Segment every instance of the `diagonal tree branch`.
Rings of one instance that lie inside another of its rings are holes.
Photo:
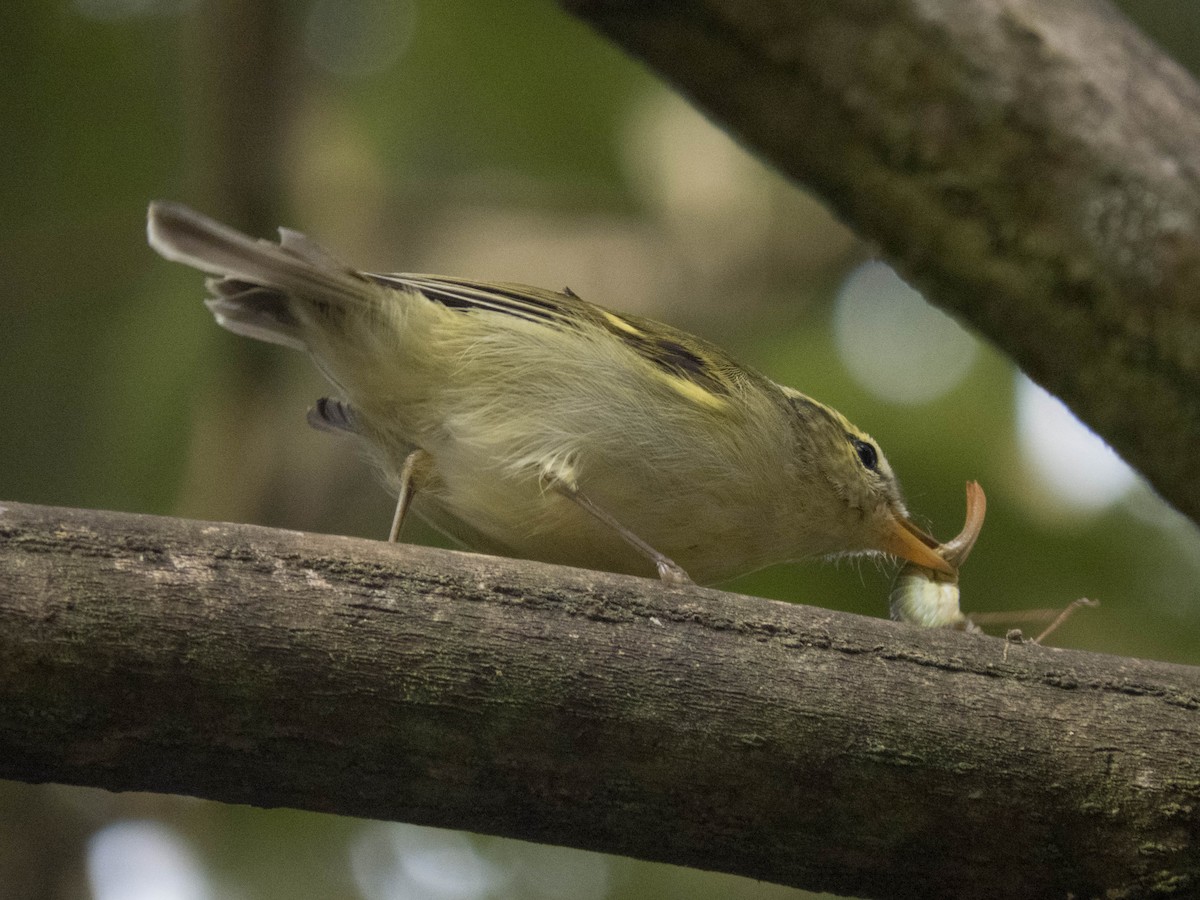
[[[668,589],[652,581],[437,550],[260,528],[0,503],[0,777],[176,793],[263,806],[287,806],[467,829],[748,875],[779,883],[873,897],[1183,896],[1200,886],[1200,669],[1015,644],[699,589]]]
[[[571,10],[646,62],[778,168],[817,190],[858,232],[877,242],[891,262],[932,300],[966,320],[1006,350],[1031,376],[1064,399],[1181,510],[1200,523],[1200,484],[1192,463],[1200,433],[1200,87],[1104,0],[822,0],[786,4],[771,0],[561,0]]]

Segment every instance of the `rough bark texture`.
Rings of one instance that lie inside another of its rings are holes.
[[[650,581],[437,550],[242,526],[6,504],[0,506],[0,777],[188,794],[231,802],[295,807],[474,830],[742,874],[780,883],[872,897],[971,898],[1196,896],[1200,880],[1200,669],[1015,644],[699,589],[669,589]]]
[[[1066,401],[1183,512],[1200,522],[1200,479],[1195,478],[1194,449],[1200,442],[1200,87],[1103,0],[820,0],[789,3],[765,0],[561,0],[655,69],[761,155],[817,192],[933,301],[957,314],[1005,349],[1029,375]]]

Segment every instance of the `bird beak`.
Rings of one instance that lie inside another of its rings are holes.
[[[882,549],[891,554],[926,568],[952,576],[957,574],[957,570],[935,551],[939,543],[904,516],[893,514],[885,530]]]

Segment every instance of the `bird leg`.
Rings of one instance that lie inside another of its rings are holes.
[[[402,466],[400,474],[400,487],[394,516],[388,537],[388,542],[394,543],[398,541],[399,535],[409,507],[418,487],[417,480],[424,480],[433,461],[432,456],[422,449],[417,449],[408,454]]]
[[[595,518],[615,531],[622,539],[656,566],[660,579],[665,583],[671,585],[688,585],[693,584],[692,580],[680,566],[653,547],[616,519],[606,510],[596,504],[579,489],[577,485],[566,481],[559,476],[547,473],[546,477],[553,489],[576,504]]]

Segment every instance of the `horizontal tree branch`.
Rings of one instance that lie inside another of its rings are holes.
[[[1200,437],[1200,140],[1200,87],[1104,0],[821,0],[791,3],[761,0],[560,0],[648,64],[779,169],[810,186],[932,300],[960,316],[1007,351],[1029,375],[1063,399],[1186,514],[1200,523],[1200,484],[1192,464]]]
[[[292,807],[460,828],[741,874],[778,883],[873,897],[1182,896],[1200,886],[1200,669],[1044,648],[694,588],[667,588],[653,581],[417,547],[242,526],[0,503],[0,777],[187,794],[230,802]]]

